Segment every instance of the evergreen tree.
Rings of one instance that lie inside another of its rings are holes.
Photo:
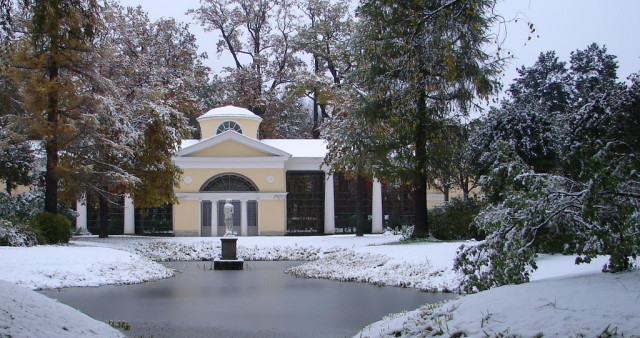
[[[525,282],[536,268],[535,259],[538,252],[577,254],[576,263],[587,262],[597,255],[610,255],[609,263],[602,270],[616,272],[631,269],[640,249],[638,214],[640,210],[640,180],[637,169],[640,164],[637,136],[640,131],[638,120],[638,74],[630,77],[631,87],[616,81],[614,56],[605,54],[606,49],[591,44],[587,49],[571,53],[571,71],[561,82],[556,83],[557,77],[552,77],[555,88],[564,88],[553,95],[542,97],[537,89],[548,87],[540,82],[518,81],[522,86],[513,100],[491,114],[474,138],[489,149],[480,158],[486,169],[481,182],[492,203],[474,220],[477,226],[489,234],[486,241],[478,245],[460,247],[455,266],[466,275],[465,286],[469,292],[506,284]],[[552,149],[558,159],[547,166],[540,166],[544,148]],[[552,114],[546,108],[563,101],[561,114]],[[533,73],[523,69],[522,75],[527,76]],[[526,147],[517,146],[524,141]]]
[[[22,13],[24,33],[12,47],[12,64],[16,81],[20,86],[24,107],[27,114],[21,121],[29,126],[30,138],[41,140],[46,153],[45,192],[45,211],[56,214],[58,209],[59,163],[59,153],[65,150],[69,141],[67,137],[72,132],[80,114],[85,107],[86,92],[82,87],[82,78],[86,78],[84,72],[90,42],[94,35],[98,6],[95,0],[43,0],[30,2],[21,2],[18,10]]]
[[[359,90],[366,92],[364,96],[374,103],[367,112],[373,125],[369,128],[375,135],[377,142],[371,151],[375,154],[376,163],[373,167],[376,177],[385,181],[399,180],[412,185],[414,194],[416,227],[413,236],[424,237],[428,235],[426,212],[426,195],[429,176],[433,176],[433,170],[438,164],[428,155],[445,122],[461,112],[468,112],[475,97],[485,97],[494,91],[497,85],[495,79],[501,67],[501,60],[487,53],[485,45],[490,42],[487,32],[495,17],[492,11],[494,1],[414,1],[365,1],[358,7],[359,23],[355,46],[358,54],[356,70],[352,74],[351,80]],[[340,142],[358,142],[355,140],[336,140]]]

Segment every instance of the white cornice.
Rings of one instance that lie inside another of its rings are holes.
[[[287,192],[194,192],[192,193],[176,193],[176,196],[181,200],[210,200],[214,201],[219,200],[223,200],[229,198],[236,200],[283,200],[286,198]]]
[[[303,171],[307,170],[314,171],[320,171],[326,169],[322,166],[324,159],[322,158],[294,158],[296,157],[290,159],[285,162],[285,169],[290,170],[298,170]]]
[[[283,169],[288,158],[280,157],[173,157],[173,163],[181,168],[186,169],[188,168],[193,169],[253,169],[259,168],[272,169]]]

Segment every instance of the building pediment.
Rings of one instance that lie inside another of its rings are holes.
[[[233,131],[228,131],[221,134],[202,140],[179,151],[176,155],[177,158],[191,158],[195,157],[199,158],[208,157],[273,157],[288,158],[292,155],[280,149],[279,149]]]

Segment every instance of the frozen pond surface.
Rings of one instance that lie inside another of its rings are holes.
[[[284,274],[284,270],[302,262],[245,262],[245,271],[211,271],[212,262],[170,262],[165,265],[178,271],[174,278],[138,285],[105,286],[42,291],[41,293],[73,307],[98,320],[124,321],[131,325],[131,330],[123,333],[131,337],[338,337],[352,336],[367,325],[390,313],[412,310],[427,302],[431,303],[454,297],[454,295],[422,293],[415,290],[322,280],[297,278]]]

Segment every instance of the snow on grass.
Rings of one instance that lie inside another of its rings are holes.
[[[448,292],[457,291],[462,276],[452,269],[455,252],[461,243],[428,242],[402,245],[380,245],[359,247],[326,255],[319,260],[311,262],[289,269],[288,272],[299,277],[332,279],[330,280],[363,282],[379,285],[416,288],[423,291]]]
[[[278,260],[283,261],[313,261],[338,250],[353,249],[388,243],[398,242],[399,236],[387,235],[375,235],[360,237],[346,235],[348,236],[339,236],[293,237],[288,236],[278,237],[238,237],[237,246],[237,255],[246,261]],[[215,237],[195,238],[160,238],[129,236],[114,236],[104,239],[92,236],[76,237],[71,243],[77,245],[106,247],[128,251],[156,261],[178,261],[211,260],[220,256],[221,250],[220,238]]]
[[[12,283],[0,280],[0,337],[125,337],[119,331],[104,323],[97,321],[78,311],[38,293]]]
[[[69,246],[37,246],[35,247],[0,247],[0,279],[7,281],[32,289],[45,289],[78,286],[95,286],[109,284],[130,284],[171,277],[173,273],[170,269],[135,254],[108,248],[96,248]]]
[[[391,315],[363,329],[356,337],[370,337],[455,336],[484,337],[488,336],[531,337],[553,336],[562,337],[590,337],[615,335],[624,336],[636,336],[640,334],[640,271],[617,274],[594,273],[585,275],[540,280],[525,284],[501,287],[475,294],[460,297],[454,300],[434,305],[425,305],[416,310],[402,314]]]

